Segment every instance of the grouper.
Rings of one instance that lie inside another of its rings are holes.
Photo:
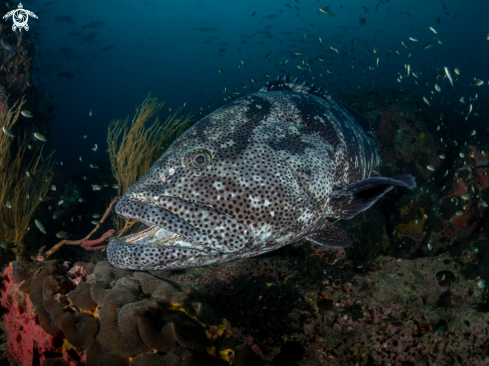
[[[106,254],[111,265],[124,269],[139,270],[181,269],[215,264],[240,258],[250,257],[266,253],[302,239],[321,245],[333,247],[346,247],[351,241],[345,232],[333,224],[340,219],[348,219],[369,208],[381,197],[395,186],[413,189],[416,185],[412,175],[398,175],[393,177],[371,176],[381,162],[371,123],[359,113],[333,98],[321,89],[283,77],[270,81],[258,92],[239,98],[216,110],[196,123],[178,138],[155,163],[144,176],[128,189],[115,207],[116,212],[123,217],[140,221],[149,227],[141,232],[110,240]]]

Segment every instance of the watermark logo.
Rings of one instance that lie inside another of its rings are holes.
[[[12,29],[14,32],[17,28],[21,31],[23,27],[27,32],[29,29],[29,27],[27,23],[28,21],[29,16],[31,16],[37,19],[38,17],[36,14],[31,11],[24,9],[22,4],[20,2],[18,5],[18,9],[13,10],[9,12],[3,16],[3,19],[8,19],[11,15],[13,19],[13,24]]]

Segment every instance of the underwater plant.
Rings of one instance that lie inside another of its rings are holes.
[[[12,249],[16,255],[24,253],[25,247],[23,239],[30,227],[32,217],[41,202],[40,197],[46,195],[49,189],[52,178],[50,172],[53,162],[50,155],[44,160],[42,156],[42,147],[33,153],[29,153],[27,147],[27,136],[23,137],[21,141],[15,140],[15,136],[10,132],[12,127],[17,121],[25,102],[23,98],[10,107],[6,104],[0,117],[0,123],[3,132],[0,136],[0,240],[4,249]],[[17,143],[12,146],[13,142]]]
[[[151,166],[174,140],[194,121],[191,115],[182,115],[184,104],[177,109],[161,124],[158,115],[166,102],[159,102],[157,98],[151,98],[149,93],[142,104],[136,108],[136,112],[131,121],[129,121],[129,116],[124,119],[115,119],[109,124],[107,140],[112,171],[118,183],[118,196],[121,197],[127,189],[146,173]],[[119,232],[124,226],[124,221],[120,218],[116,218],[115,223]]]

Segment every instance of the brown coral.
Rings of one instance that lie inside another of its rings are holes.
[[[231,333],[224,333],[227,323],[204,304],[187,287],[184,292],[176,283],[141,272],[124,271],[110,266],[109,262],[102,262],[91,268],[89,264],[77,263],[71,270],[55,261],[35,262],[20,260],[14,263],[15,280],[25,281],[24,291],[30,292],[30,298],[36,307],[37,318],[44,331],[61,341],[64,349],[77,353],[80,360],[86,356],[86,365],[152,365],[199,366],[231,364],[241,366],[262,364],[261,360],[247,345],[236,340],[226,345],[224,352],[219,344],[220,338]],[[46,359],[46,364],[63,364],[62,359]]]

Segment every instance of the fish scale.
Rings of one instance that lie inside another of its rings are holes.
[[[370,178],[373,169],[381,163],[371,124],[365,117],[340,102],[336,102],[322,89],[283,77],[269,82],[258,92],[234,100],[205,117],[182,134],[155,163],[145,175],[128,190],[115,207],[118,214],[153,226],[132,239],[116,238],[110,241],[107,250],[108,259],[112,265],[125,269],[144,270],[177,269],[201,266],[262,254],[301,239],[306,239],[324,246],[348,246],[351,240],[344,231],[332,225],[339,218],[350,218],[371,206],[394,186],[415,188],[414,178],[409,175]]]

